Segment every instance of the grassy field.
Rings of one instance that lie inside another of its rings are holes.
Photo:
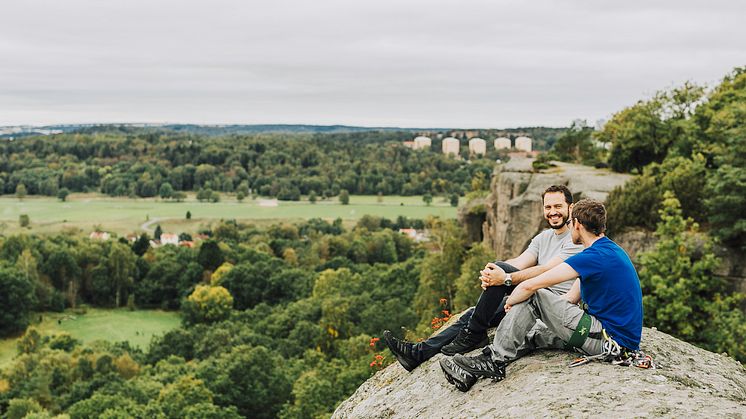
[[[52,334],[64,332],[85,343],[97,340],[118,341],[129,341],[131,345],[146,349],[153,335],[160,334],[176,327],[181,323],[178,313],[155,310],[144,310],[130,311],[126,309],[88,309],[85,315],[77,315],[70,312],[62,313],[42,313],[43,322],[33,325],[43,334]],[[0,339],[0,368],[5,366],[16,356],[16,346],[17,338]]]
[[[72,194],[65,203],[49,197],[27,197],[21,201],[11,196],[0,197],[0,232],[13,233],[21,231],[43,233],[55,232],[66,229],[80,229],[87,232],[100,225],[104,230],[120,233],[141,232],[143,225],[149,221],[154,223],[145,225],[145,229],[152,229],[157,222],[167,231],[194,232],[203,224],[217,219],[234,219],[266,224],[282,220],[299,220],[319,217],[329,220],[339,218],[352,223],[367,214],[394,219],[401,215],[410,218],[425,218],[431,215],[447,218],[454,218],[457,210],[438,197],[430,206],[425,205],[420,196],[385,196],[380,203],[377,196],[352,196],[349,205],[341,205],[336,198],[311,204],[307,201],[292,202],[257,199],[238,202],[231,196],[223,196],[220,203],[199,203],[192,194],[185,202],[169,202],[156,199],[141,199],[113,198],[96,194]],[[18,217],[26,213],[31,219],[31,229],[20,229]],[[191,211],[192,220],[185,220],[186,211]]]

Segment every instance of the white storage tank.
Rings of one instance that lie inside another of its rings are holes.
[[[516,138],[515,143],[515,148],[522,151],[531,152],[532,150],[532,139],[528,137],[523,136],[521,137]]]
[[[416,150],[426,149],[430,149],[431,145],[432,142],[430,138],[425,136],[419,136],[414,139],[414,147],[412,147]]]
[[[505,149],[510,149],[512,146],[511,141],[509,138],[505,137],[499,137],[494,140],[494,146],[496,150]]]
[[[450,154],[459,155],[460,149],[460,144],[459,140],[453,137],[448,137],[443,139],[442,146],[442,152],[445,154]]]
[[[475,155],[486,155],[486,140],[479,138],[472,138],[469,142],[469,153]]]

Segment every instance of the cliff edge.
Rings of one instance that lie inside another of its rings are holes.
[[[498,383],[481,379],[468,393],[462,393],[447,383],[437,362],[444,355],[440,354],[409,373],[396,362],[380,371],[368,380],[348,399],[337,408],[332,418],[408,418],[537,417],[588,417],[611,413],[616,417],[719,417],[742,418],[746,416],[746,371],[741,364],[729,357],[709,352],[653,329],[644,328],[643,332],[642,349],[654,358],[657,368],[648,370],[596,362],[570,369],[568,365],[575,357],[572,353],[555,350],[538,351],[509,365],[506,379]]]

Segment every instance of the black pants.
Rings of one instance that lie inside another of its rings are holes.
[[[503,298],[512,291],[513,287],[499,286],[491,286],[482,292],[475,307],[470,308],[452,325],[424,341],[416,344],[413,349],[413,355],[422,362],[440,353],[441,348],[453,341],[462,329],[468,327],[471,332],[476,333],[486,332],[488,328],[497,326],[505,316],[503,305]],[[504,262],[494,262],[508,274],[519,270],[511,265]]]

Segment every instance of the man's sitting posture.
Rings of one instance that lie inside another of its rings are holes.
[[[448,381],[462,391],[467,391],[480,378],[491,378],[497,381],[504,379],[506,364],[537,348],[577,348],[589,356],[603,353],[603,331],[623,348],[633,351],[639,350],[642,327],[642,294],[636,270],[624,250],[605,236],[606,212],[602,203],[584,198],[572,207],[571,235],[574,243],[583,245],[586,249],[550,270],[517,286],[508,299],[505,306],[507,314],[498,327],[493,344],[484,348],[482,354],[471,357],[459,355],[441,360],[440,364]],[[579,278],[567,294],[561,297],[545,288],[575,277]],[[585,312],[577,303],[581,298],[587,308]]]
[[[390,331],[384,331],[384,340],[401,365],[410,372],[423,362],[441,352],[447,355],[468,352],[488,344],[487,329],[500,323],[505,315],[503,308],[505,295],[511,292],[514,285],[540,274],[563,262],[567,258],[582,251],[582,247],[572,242],[567,225],[572,196],[568,188],[562,185],[553,185],[546,189],[542,195],[544,217],[550,227],[533,238],[528,248],[519,256],[504,262],[488,263],[480,273],[483,291],[476,305],[465,312],[456,323],[432,337],[420,343],[402,341],[394,337]],[[572,281],[553,285],[551,291],[561,295],[565,293],[572,287]]]

